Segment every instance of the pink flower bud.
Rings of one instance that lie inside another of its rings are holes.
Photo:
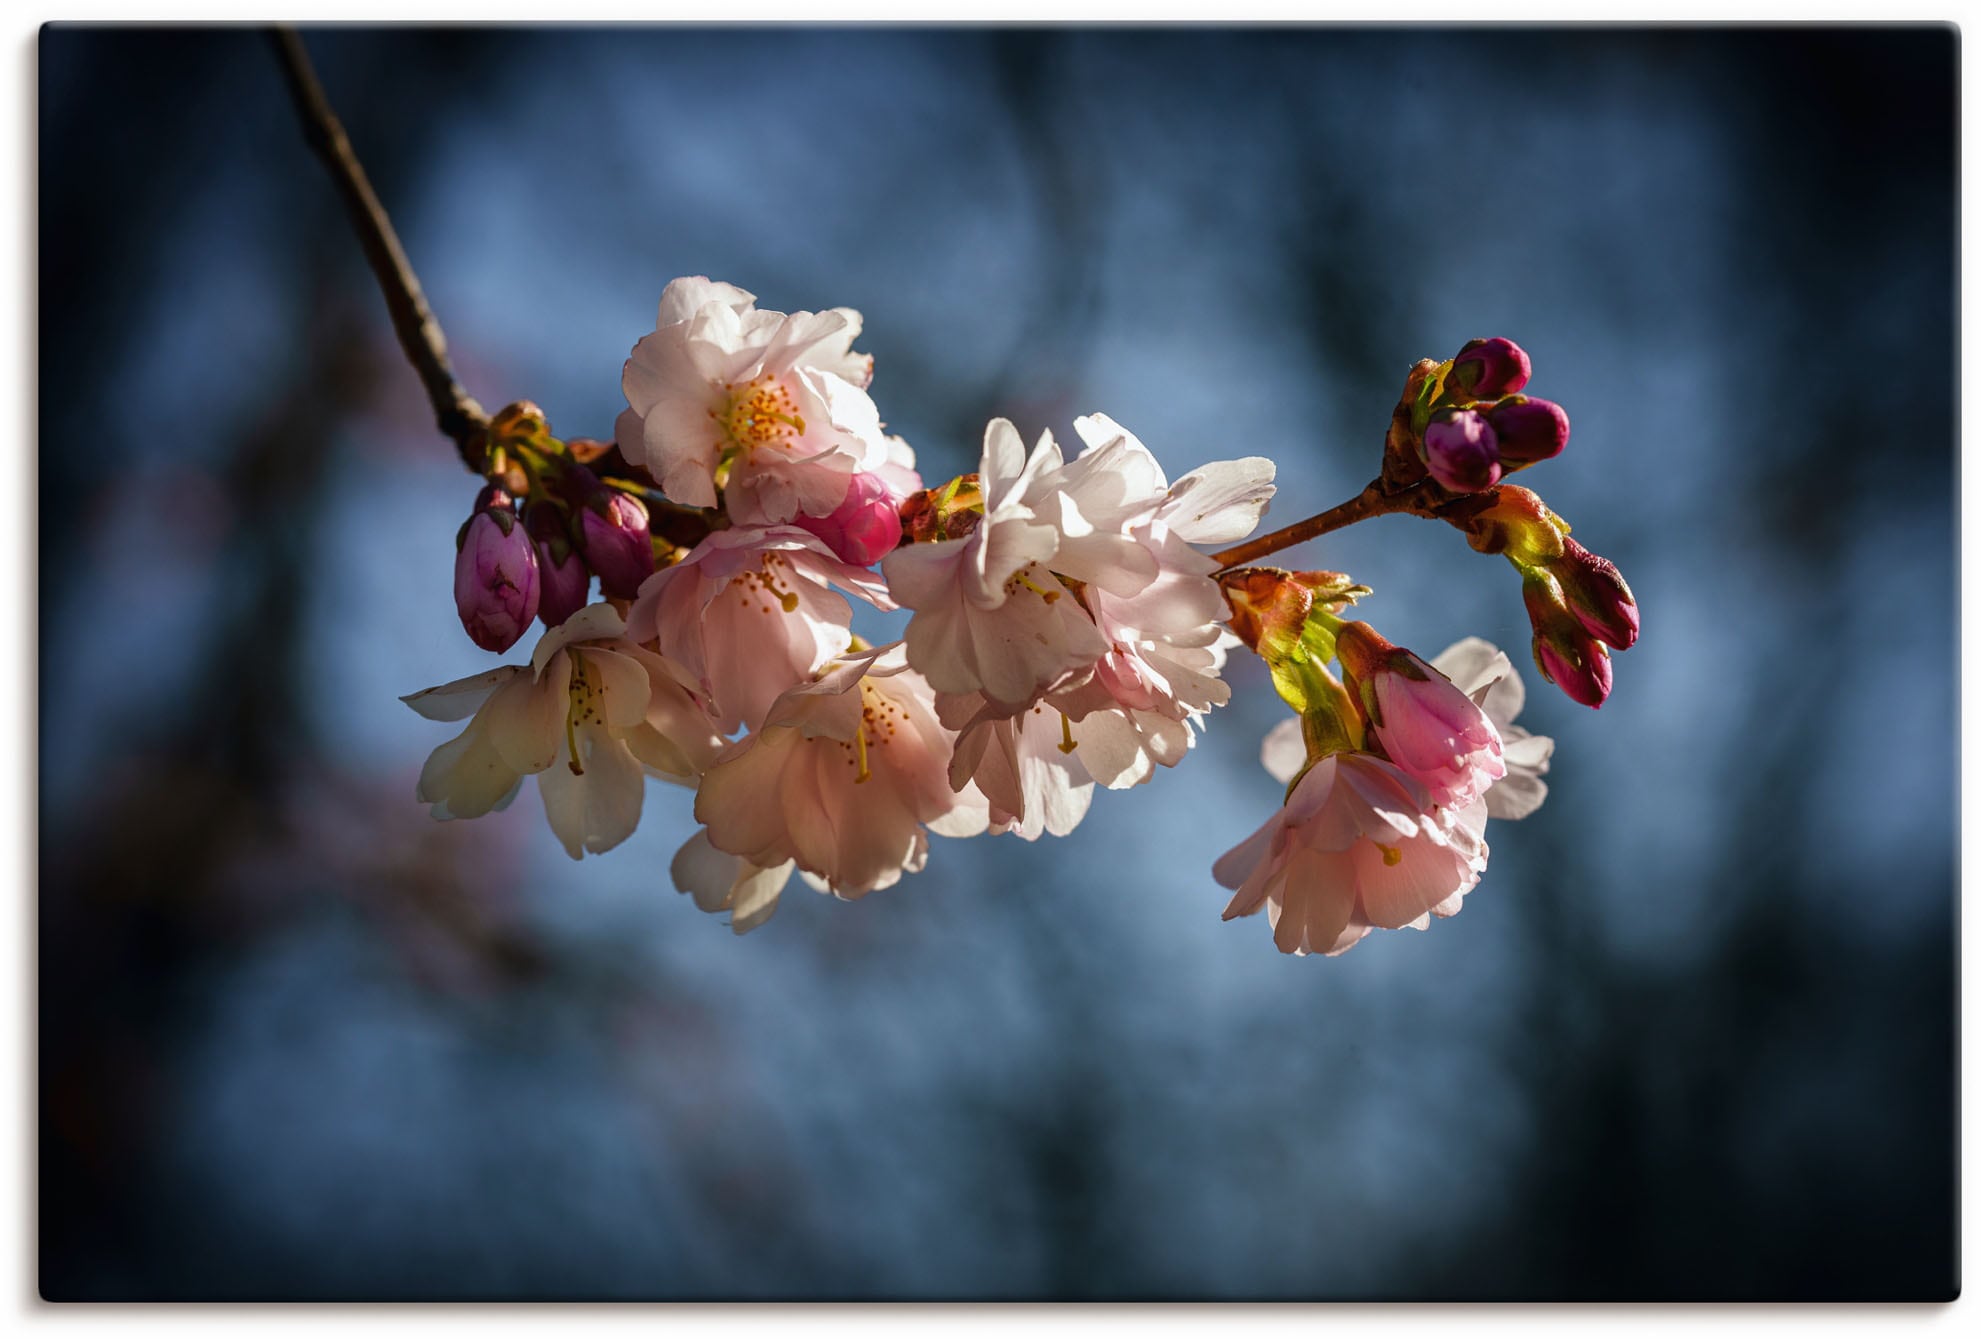
[[[581,546],[586,564],[599,578],[601,589],[608,595],[625,599],[634,598],[642,582],[655,571],[647,509],[642,502],[626,494],[615,491],[595,496],[591,503],[579,509]]]
[[[1368,718],[1370,729],[1390,761],[1427,790],[1436,804],[1459,810],[1473,803],[1506,772],[1501,735],[1479,706],[1442,674],[1414,654],[1387,641],[1365,622],[1348,622],[1339,631],[1336,651]]]
[[[525,513],[525,522],[535,548],[541,580],[541,596],[538,613],[546,627],[557,627],[589,602],[591,573],[571,543],[567,526],[558,507],[534,503]]]
[[[1548,573],[1530,573],[1522,592],[1534,630],[1533,653],[1542,675],[1560,688],[1574,701],[1599,709],[1612,689],[1613,669],[1606,647],[1589,634],[1571,614],[1564,602],[1559,584]]]
[[[1487,411],[1487,420],[1497,436],[1500,460],[1509,467],[1525,466],[1554,457],[1564,449],[1569,437],[1570,427],[1566,411],[1551,401],[1516,395],[1502,400]]]
[[[1432,478],[1447,490],[1459,493],[1475,493],[1494,486],[1502,476],[1496,434],[1483,415],[1470,410],[1446,410],[1440,412],[1426,428],[1423,440],[1425,460]]]
[[[1496,337],[1469,341],[1460,351],[1446,380],[1447,388],[1463,392],[1474,400],[1494,399],[1519,391],[1531,377],[1531,362],[1527,353],[1511,340]]]
[[[1637,639],[1640,624],[1637,605],[1629,588],[1614,563],[1588,550],[1571,538],[1565,538],[1563,556],[1548,568],[1559,583],[1568,610],[1588,633],[1618,649],[1628,649]]]
[[[454,584],[458,615],[470,638],[482,649],[499,653],[514,645],[538,611],[540,582],[535,550],[510,505],[508,496],[496,489],[483,492],[489,504],[472,516],[463,533],[456,561]]]
[[[799,515],[793,523],[820,538],[842,561],[858,566],[871,566],[899,546],[902,536],[901,501],[879,476],[870,472],[853,475],[845,499],[830,515],[823,517]]]

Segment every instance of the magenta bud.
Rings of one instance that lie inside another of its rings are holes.
[[[1561,688],[1572,700],[1598,710],[1612,690],[1613,667],[1605,647],[1592,639],[1585,640],[1579,647],[1564,648],[1537,635],[1533,646],[1536,662],[1544,677]]]
[[[826,517],[799,516],[794,523],[820,538],[842,561],[858,566],[871,566],[896,548],[902,540],[901,500],[877,474],[859,472],[852,477],[845,500]]]
[[[1566,447],[1570,431],[1569,419],[1562,407],[1548,400],[1516,395],[1502,400],[1487,411],[1487,420],[1498,437],[1500,460],[1509,467],[1524,466],[1555,457]]]
[[[1451,492],[1474,493],[1492,487],[1502,476],[1496,435],[1484,416],[1470,410],[1443,410],[1426,427],[1423,439],[1424,458],[1433,479]]]
[[[1471,340],[1460,350],[1446,379],[1446,388],[1458,390],[1475,400],[1495,399],[1519,391],[1531,377],[1531,362],[1526,352],[1509,339],[1496,338]]]
[[[1533,654],[1543,676],[1563,690],[1573,701],[1599,709],[1612,690],[1613,668],[1607,649],[1578,622],[1564,603],[1560,585],[1547,573],[1535,572],[1528,576],[1522,592],[1534,631]]]
[[[1638,637],[1640,622],[1635,598],[1613,562],[1589,551],[1571,538],[1564,538],[1564,553],[1548,567],[1559,583],[1566,607],[1579,624],[1591,635],[1618,649],[1628,649]]]
[[[580,525],[579,536],[586,565],[597,575],[604,593],[623,599],[634,598],[640,585],[655,571],[647,509],[639,500],[617,491],[579,510]]]
[[[525,525],[534,543],[541,580],[541,595],[538,614],[546,627],[556,627],[589,602],[591,573],[571,543],[567,527],[557,507],[545,504],[533,504],[525,512]]]
[[[505,507],[477,512],[466,527],[456,561],[454,590],[459,618],[472,641],[484,650],[501,653],[513,646],[539,611],[540,579],[534,546],[512,511]]]

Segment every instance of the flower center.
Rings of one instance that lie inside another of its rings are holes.
[[[856,767],[855,785],[864,782],[872,776],[869,751],[884,748],[908,719],[906,711],[872,687],[869,680],[863,678],[860,683],[862,721],[852,741],[836,741],[846,754],[846,765]]]
[[[798,413],[788,389],[767,374],[735,388],[731,393],[726,407],[720,410],[711,408],[708,412],[724,433],[728,446],[746,454],[758,447],[769,446],[789,447],[806,431],[805,421]]]
[[[569,756],[568,765],[573,775],[584,775],[577,735],[579,726],[599,721],[599,685],[584,656],[573,654],[571,658],[572,671],[567,690],[569,702],[566,718],[566,731]]]
[[[742,596],[746,604],[756,604],[762,613],[773,613],[773,601],[786,613],[797,612],[800,602],[798,594],[787,586],[779,583],[790,581],[789,575],[781,575],[779,569],[787,565],[780,553],[772,552],[764,555],[757,570],[742,573],[736,579],[742,590]]]
[[[1061,589],[1053,588],[1042,585],[1030,575],[1027,570],[1021,570],[1005,582],[1006,595],[1014,595],[1021,589],[1028,589],[1040,596],[1046,604],[1050,605],[1064,593]]]

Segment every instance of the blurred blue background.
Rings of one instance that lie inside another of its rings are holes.
[[[1947,1298],[1954,1290],[1954,30],[315,30],[306,40],[480,400],[537,399],[563,435],[610,435],[622,363],[672,276],[703,273],[749,287],[768,308],[860,307],[882,412],[935,480],[973,466],[985,419],[1008,414],[1028,436],[1101,409],[1139,433],[1175,475],[1209,459],[1262,452],[1280,462],[1279,524],[1347,497],[1368,479],[1407,367],[1481,334],[1515,337],[1575,424],[1568,454],[1521,477],[1629,576],[1645,623],[1600,714],[1536,682],[1522,723],[1558,739],[1550,802],[1526,823],[1494,825],[1492,868],[1459,917],[1324,961],[1281,958],[1262,919],[1223,924],[1209,865],[1278,803],[1256,751],[1281,712],[1256,661],[1233,661],[1235,696],[1183,767],[1097,803],[1068,840],[937,842],[927,871],[853,906],[792,886],[770,926],[741,940],[671,890],[666,861],[692,829],[688,794],[653,784],[636,838],[576,865],[555,846],[534,793],[480,823],[435,825],[411,796],[419,764],[452,730],[414,718],[397,696],[488,667],[451,609],[452,536],[476,489],[433,424],[326,176],[302,144],[269,47],[255,32],[47,28],[40,39],[40,1283],[48,1298]],[[1371,583],[1367,617],[1424,655],[1477,633],[1528,659],[1516,578],[1445,528],[1394,516],[1291,554]]]

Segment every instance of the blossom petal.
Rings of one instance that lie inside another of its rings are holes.
[[[579,652],[597,677],[605,721],[614,731],[630,729],[644,722],[652,695],[650,680],[645,666],[631,656],[593,645]]]
[[[523,670],[517,666],[503,666],[403,697],[401,701],[426,719],[443,722],[452,722],[470,717],[498,689]]]
[[[460,735],[436,748],[424,764],[416,789],[416,798],[430,806],[435,819],[476,818],[502,806],[512,797],[521,778],[519,773],[505,763],[480,722],[471,723]]]
[[[566,760],[538,774],[538,784],[552,829],[572,859],[582,859],[584,852],[603,853],[623,842],[637,828],[644,797],[644,772],[624,746],[593,725],[577,731],[583,771],[575,774]]]
[[[539,773],[552,766],[564,744],[564,729],[570,708],[568,688],[571,666],[568,654],[553,657],[546,676],[540,679],[521,674],[496,693],[483,711],[491,741],[508,766],[523,774]]]
[[[792,855],[786,827],[786,816],[772,799],[779,793],[782,774],[801,738],[795,730],[771,728],[738,741],[723,751],[705,774],[695,797],[694,818],[706,825],[711,842],[719,848],[765,866],[780,863]]]
[[[626,634],[625,620],[610,603],[600,602],[586,607],[573,614],[560,625],[545,632],[532,653],[532,667],[540,678],[547,664],[556,653],[575,642],[620,639]]]
[[[1348,859],[1341,854],[1295,848],[1288,857],[1285,881],[1272,910],[1275,945],[1283,952],[1303,955],[1331,950],[1343,933],[1355,909],[1354,882]]]
[[[1235,543],[1250,534],[1259,524],[1275,491],[1275,464],[1262,456],[1241,459],[1213,462],[1183,476],[1171,488],[1161,514],[1173,533],[1189,543],[1206,545]]]

